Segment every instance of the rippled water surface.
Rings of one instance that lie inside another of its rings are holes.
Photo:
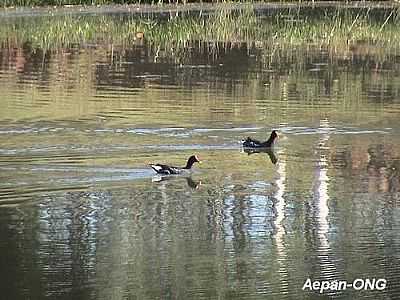
[[[274,54],[246,44],[214,44],[212,53],[201,43],[191,48],[189,56],[182,59],[145,43],[136,42],[124,47],[107,44],[78,44],[46,51],[28,44],[0,48],[0,221],[1,299],[302,299],[332,297],[337,298],[400,299],[400,120],[400,63],[398,54],[390,52],[376,53],[373,46],[362,45],[342,52],[310,45],[281,52],[278,60]],[[384,290],[314,292],[301,290],[307,278],[315,280],[353,280],[357,278],[385,278],[388,283]],[[189,176],[158,178],[147,164],[155,162],[183,165],[192,153],[203,159]],[[239,141],[249,135],[264,140],[274,128],[280,137],[273,152],[245,153],[241,148]]]

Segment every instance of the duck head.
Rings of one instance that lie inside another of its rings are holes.
[[[267,142],[270,146],[271,145],[273,144],[275,139],[278,138],[277,132],[274,130],[273,130]]]
[[[197,163],[201,163],[201,161],[197,155],[193,155],[191,156],[190,156],[187,162],[187,164],[185,168],[188,169],[190,169],[194,163],[199,162]]]

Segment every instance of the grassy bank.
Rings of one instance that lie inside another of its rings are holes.
[[[111,45],[125,47],[131,47],[137,39],[137,32],[143,33],[146,45],[169,52],[174,56],[178,50],[182,52],[186,51],[191,43],[199,41],[209,43],[244,43],[248,47],[263,49],[278,45],[284,45],[288,47],[304,44],[310,44],[333,47],[337,49],[346,49],[353,44],[361,43],[389,48],[400,48],[400,33],[398,29],[400,24],[399,10],[350,10],[346,9],[296,10],[286,9],[264,14],[260,17],[250,4],[240,11],[230,11],[221,9],[211,14],[191,14],[187,13],[155,15],[148,14],[143,17],[132,15],[119,15],[115,16],[105,15],[96,16],[76,15],[4,18],[0,27],[0,46],[4,48],[19,47],[28,45],[33,49],[42,49],[46,51],[54,51],[74,45]]]
[[[107,4],[111,5],[130,4],[179,4],[196,3],[200,4],[205,3],[243,3],[243,1],[227,0],[207,0],[203,1],[201,0],[197,1],[193,0],[4,0],[0,3],[0,7],[25,6],[31,7],[36,6],[53,6],[76,5],[84,5],[88,6],[95,5],[102,5]],[[250,0],[249,3],[293,3],[297,5],[310,3],[313,4],[317,3],[326,4],[327,1],[301,0],[274,0],[256,1]],[[328,1],[331,2],[337,2],[338,5],[348,4],[352,2],[357,2],[356,6],[373,6],[377,4],[380,5],[398,5],[397,1],[370,1],[359,3],[361,1]]]
[[[92,5],[113,4],[125,4],[148,3],[153,3],[153,1],[129,0],[4,0],[3,7],[16,6],[50,6],[73,5]]]
[[[108,0],[4,0],[3,7],[18,6],[51,6],[74,5],[90,5],[119,4],[160,4],[164,3],[167,4],[176,3],[183,4],[191,2],[192,3],[212,2],[213,3],[228,2],[224,0],[219,1],[217,0],[205,1],[169,0]],[[276,1],[279,2],[300,2],[297,0],[293,1]],[[308,2],[306,1],[300,1],[303,2]]]
[[[210,119],[215,107],[214,98],[223,99],[227,93],[234,93],[246,107],[239,105],[235,108],[235,114],[242,109],[253,109],[251,116],[261,120],[266,113],[273,115],[280,112],[281,103],[266,112],[263,104],[257,104],[257,98],[280,99],[289,103],[292,95],[300,95],[305,108],[304,118],[310,118],[318,108],[324,115],[340,110],[350,119],[357,117],[359,121],[391,117],[391,111],[375,113],[385,101],[389,102],[399,98],[399,78],[393,75],[398,69],[398,54],[400,50],[399,15],[396,10],[362,10],[336,9],[309,10],[289,9],[259,13],[250,5],[240,11],[220,10],[211,14],[190,13],[172,14],[147,14],[141,17],[129,14],[109,15],[76,15],[3,18],[0,28],[0,63],[3,69],[12,73],[11,80],[2,83],[4,100],[35,104],[43,97],[53,104],[37,111],[38,116],[51,111],[56,119],[65,119],[84,111],[94,114],[104,111],[104,105],[115,105],[115,99],[110,97],[109,90],[118,89],[118,102],[134,98],[140,107],[155,105],[154,112],[160,107],[154,99],[168,98],[183,102],[189,97],[185,94],[177,95],[174,89],[146,89],[153,84],[167,86],[173,78],[172,85],[184,85],[193,86],[207,78],[211,78],[206,85],[193,89],[190,99],[200,104],[195,116],[203,114],[203,108],[209,108]],[[32,111],[20,109],[18,105],[7,103],[3,106],[10,110],[2,114],[17,116],[22,119],[32,117]],[[61,99],[71,92],[79,105],[75,105],[76,112],[66,109]],[[309,104],[322,95],[326,97],[327,89],[331,89],[330,102],[321,104],[321,108]],[[184,113],[166,114],[169,122],[185,123]],[[26,92],[23,101],[12,94],[22,82]],[[360,76],[357,68],[372,68],[367,77]],[[204,88],[218,92],[212,97],[204,97]],[[40,79],[32,83],[31,77],[40,74]],[[176,107],[165,107],[165,111],[176,111]],[[364,83],[372,81],[376,84],[371,88]],[[370,102],[365,101],[364,93],[369,95]],[[139,122],[135,114],[135,122],[146,123],[145,118]],[[310,83],[303,89],[305,80]]]

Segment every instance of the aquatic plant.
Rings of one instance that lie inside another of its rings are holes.
[[[214,13],[202,14],[202,12],[195,13],[147,14],[141,17],[137,15],[102,15],[98,16],[78,15],[3,18],[0,30],[0,46],[4,48],[13,47],[29,46],[32,50],[41,49],[47,52],[69,47],[108,46],[127,48],[144,41],[147,47],[156,55],[177,58],[187,55],[193,47],[201,45],[210,51],[221,44],[227,47],[246,47],[247,49],[288,48],[300,45],[312,45],[331,48],[337,51],[347,51],[350,47],[361,43],[395,49],[400,48],[399,10],[377,10],[365,9],[353,10],[337,8],[321,9],[283,9],[259,17],[250,3],[239,10],[220,9]],[[144,38],[138,37],[137,33],[143,34]]]
[[[127,3],[125,4],[132,3],[136,3],[139,1],[123,0],[4,0],[3,5],[4,7],[13,6],[50,6],[73,5],[98,5],[110,3],[120,4]]]

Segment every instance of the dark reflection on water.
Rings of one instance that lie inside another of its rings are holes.
[[[188,186],[189,187],[193,189],[197,189],[200,188],[201,184],[201,180],[195,180],[191,177],[193,176],[165,176],[157,175],[152,178],[153,183],[154,182],[161,182],[169,180],[177,180],[182,178],[183,177],[185,179]]]
[[[255,154],[258,153],[266,153],[269,158],[271,162],[271,163],[276,164],[278,160],[273,150],[271,149],[260,149],[244,148],[243,151],[249,155]]]
[[[260,49],[248,43],[224,43],[192,42],[190,56],[180,63],[143,41],[124,48],[117,45],[80,45],[47,52],[29,47],[0,48],[0,243],[2,299],[241,299],[344,298],[395,299],[400,297],[400,213],[399,84],[399,60],[394,53],[376,54],[377,48],[370,45],[356,45],[340,53],[313,45],[291,49]],[[307,278],[325,280],[353,280],[357,278],[386,278],[389,284],[384,291],[332,291],[322,295],[300,289]],[[147,163],[157,161],[178,164],[191,154],[200,154],[204,163],[196,167],[190,177],[156,178]],[[245,135],[263,139],[272,128],[278,129],[280,140],[273,150],[242,152],[240,141]]]

